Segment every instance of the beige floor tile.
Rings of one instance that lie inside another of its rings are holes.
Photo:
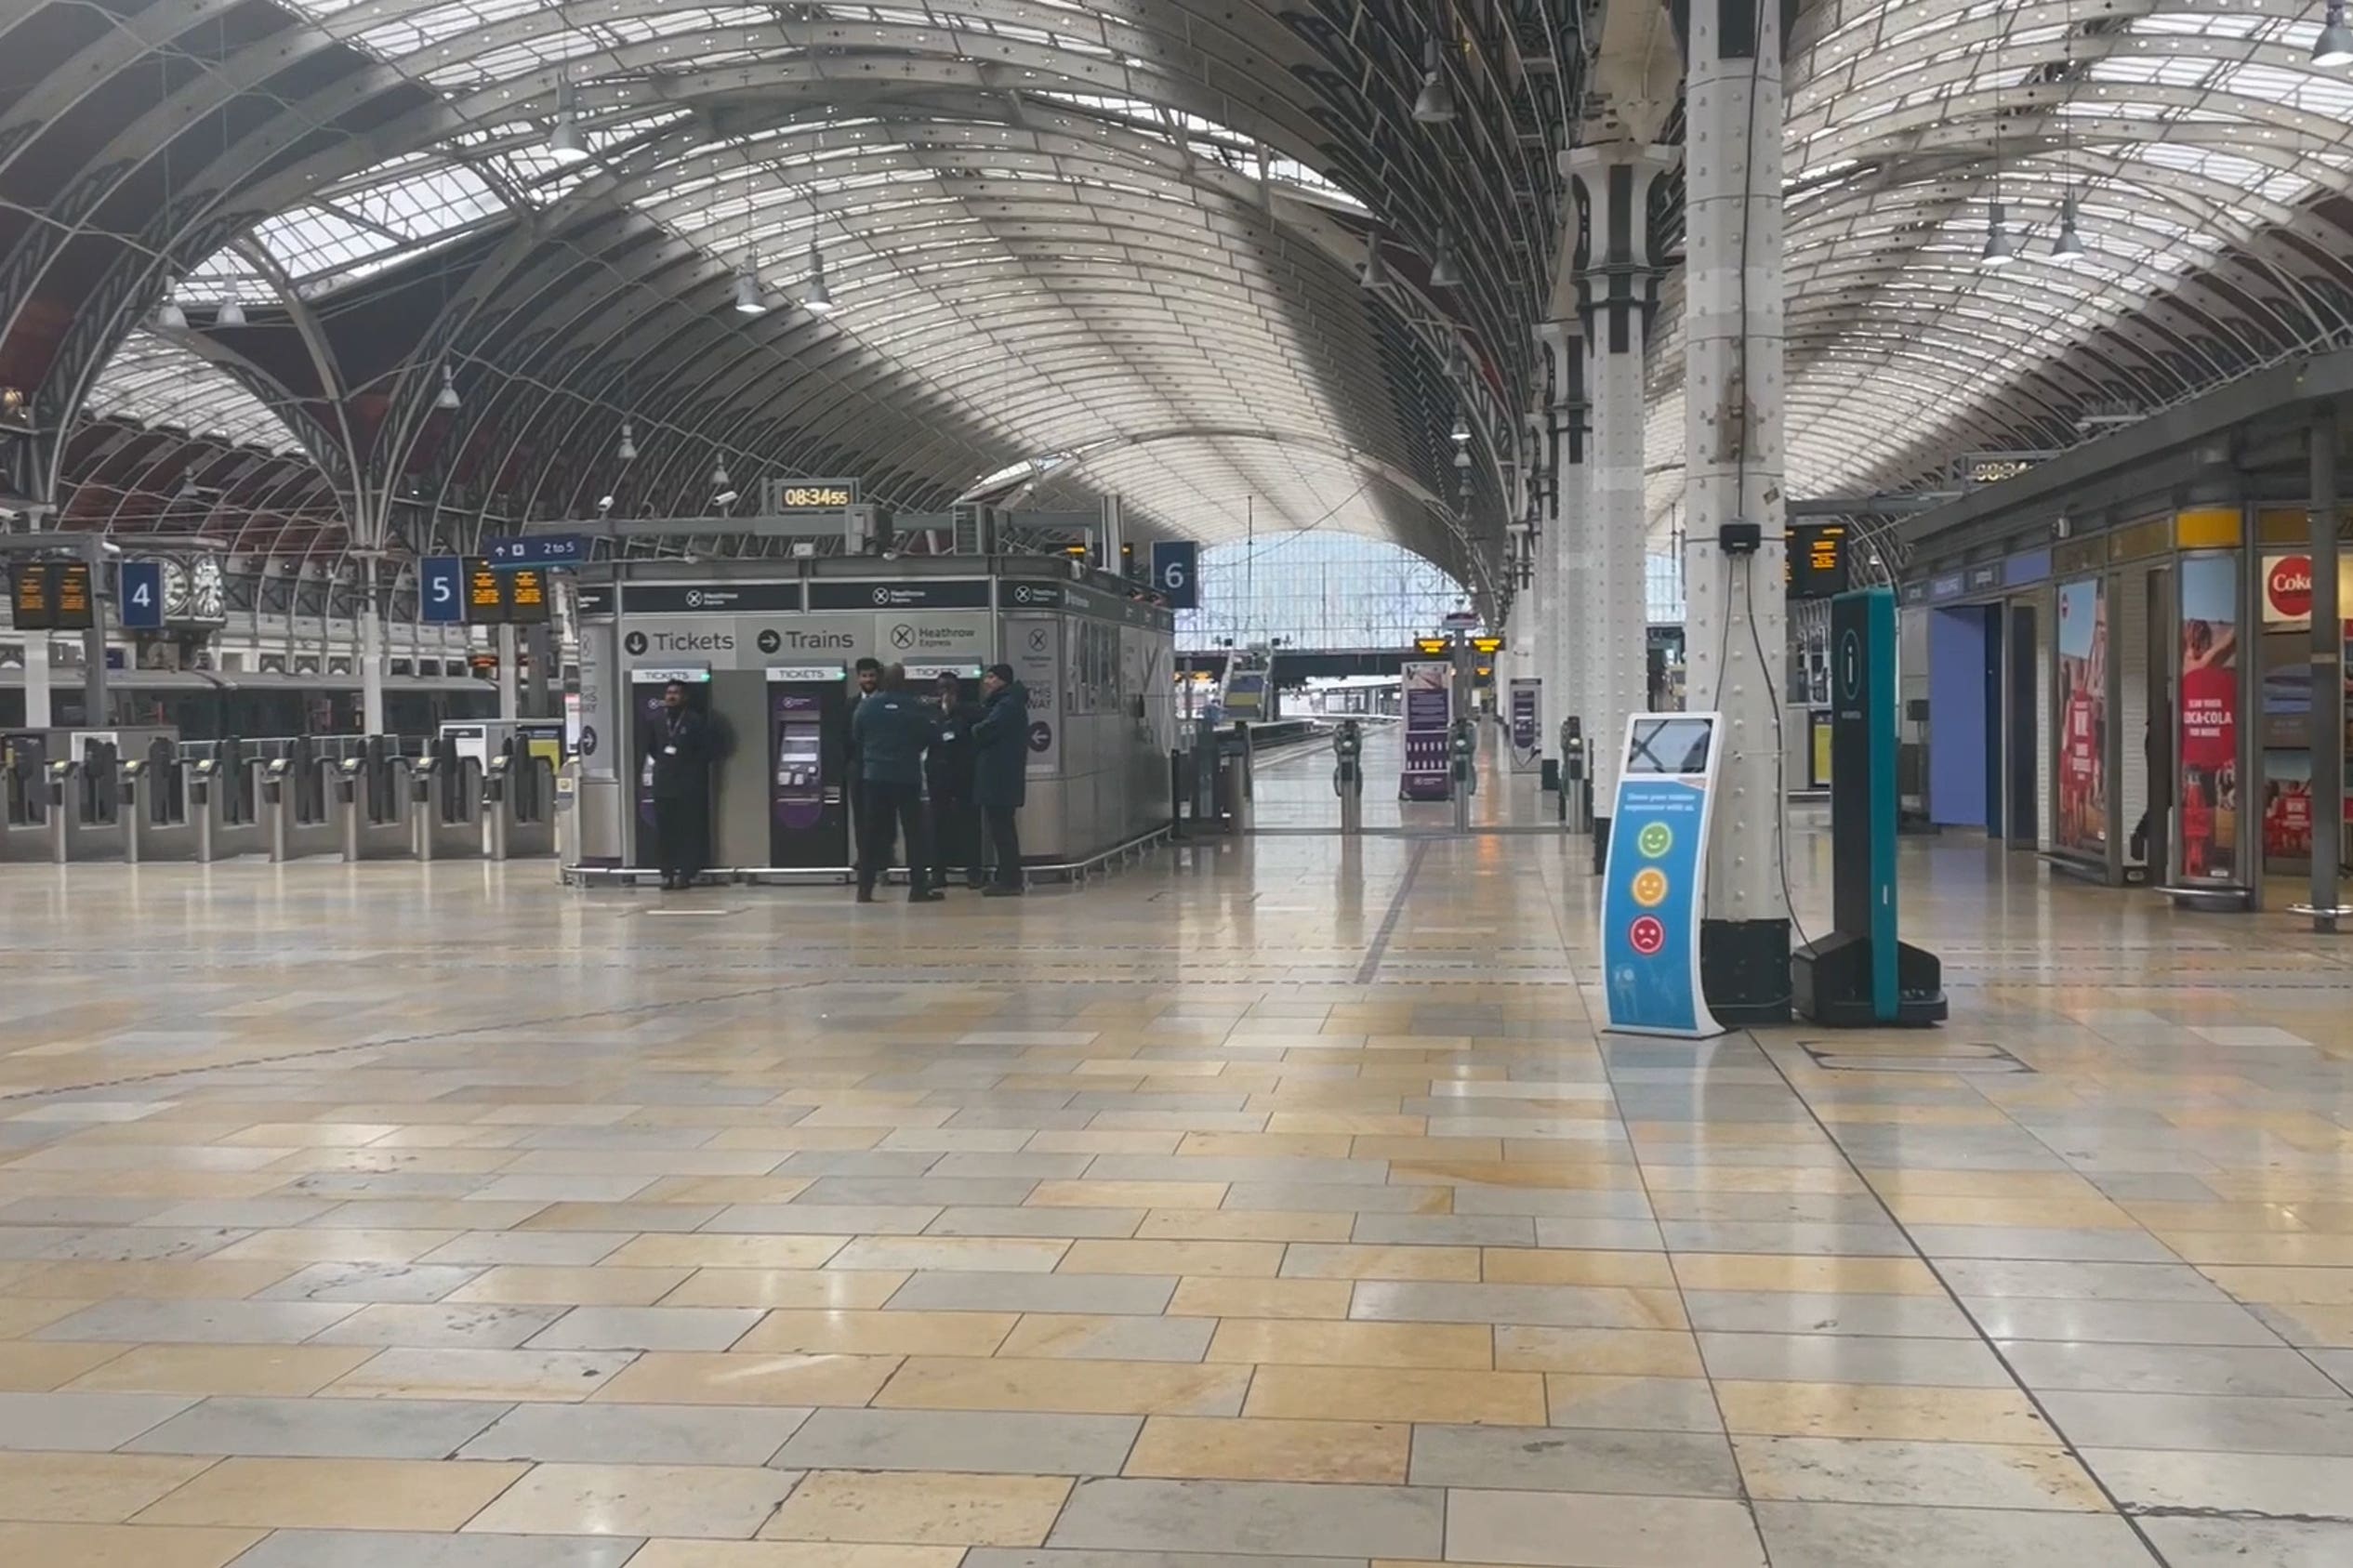
[[[1291,1246],[1283,1265],[1284,1277],[1300,1279],[1375,1280],[1474,1283],[1482,1276],[1479,1248],[1461,1246],[1309,1245]]]
[[[120,1523],[206,1469],[214,1458],[138,1455],[31,1453],[0,1453],[0,1522]]]
[[[1750,1496],[1757,1499],[2044,1510],[2108,1513],[2108,1500],[2077,1458],[2056,1447],[1814,1438],[1746,1436],[1734,1440],[1738,1464]]]
[[[208,1261],[263,1261],[304,1264],[319,1262],[407,1263],[456,1239],[461,1232],[453,1231],[295,1229],[261,1231],[214,1254]]]
[[[1020,1548],[1042,1545],[1073,1484],[1068,1479],[1027,1476],[823,1471],[811,1474],[760,1533],[763,1539],[902,1543],[920,1545]]]
[[[660,1301],[663,1306],[765,1307],[781,1310],[862,1311],[879,1309],[911,1277],[907,1271],[701,1269]]]
[[[11,1340],[33,1333],[91,1304],[86,1300],[24,1297],[0,1298],[0,1341]]]
[[[549,1536],[593,1535],[689,1536],[749,1539],[791,1491],[796,1477],[774,1469],[707,1466],[556,1464],[539,1464],[466,1525],[468,1533]]]
[[[1266,1130],[1273,1133],[1298,1134],[1341,1134],[1355,1136],[1419,1138],[1424,1133],[1428,1118],[1421,1115],[1313,1111],[1277,1111],[1268,1117]]]
[[[807,1190],[813,1179],[763,1176],[678,1176],[664,1178],[639,1193],[635,1201],[694,1204],[787,1204]]]
[[[1111,1128],[1095,1129],[1051,1129],[1040,1131],[1024,1144],[1022,1152],[1041,1154],[1172,1154],[1183,1135],[1180,1133]]]
[[[2056,1437],[2023,1393],[2011,1390],[1719,1381],[1713,1386],[1727,1427],[1735,1433],[2049,1445]]]
[[[2185,1232],[2160,1229],[2158,1238],[2184,1259],[2194,1264],[2256,1265],[2305,1268],[2353,1268],[2353,1236],[2308,1232]]]
[[[1750,1291],[1872,1295],[1942,1296],[1943,1288],[1926,1263],[1910,1258],[1676,1254],[1672,1270],[1683,1289],[1692,1291]]]
[[[960,1546],[940,1547],[773,1541],[734,1542],[658,1539],[648,1542],[629,1561],[629,1568],[958,1568],[966,1549]]]
[[[0,1562],[27,1564],[31,1568],[223,1568],[263,1538],[263,1529],[179,1528],[147,1525],[47,1524],[0,1522]]]
[[[1572,1157],[1570,1146],[1563,1145],[1548,1160],[1462,1161],[1390,1161],[1390,1184],[1424,1186],[1440,1189],[1465,1184],[1508,1187],[1524,1190],[1600,1191],[1638,1189],[1642,1183],[1641,1172],[1631,1163],[1605,1161],[1598,1156]]]
[[[1219,1324],[1207,1353],[1209,1361],[1302,1365],[1449,1368],[1482,1371],[1492,1369],[1493,1329],[1472,1324],[1229,1319]]]
[[[522,1350],[396,1347],[378,1351],[370,1360],[321,1390],[322,1396],[346,1398],[578,1402],[594,1393],[632,1360],[628,1352],[544,1351]]]
[[[987,1360],[961,1358],[910,1358],[872,1402],[877,1408],[1034,1411],[1110,1415],[1237,1415],[1251,1380],[1249,1367],[1169,1363],[1037,1359],[1001,1356]]]
[[[126,1352],[129,1346],[92,1342],[0,1341],[0,1392],[43,1392],[56,1390]]]
[[[887,1356],[746,1354],[689,1352],[652,1352],[642,1355],[591,1396],[601,1403],[760,1405],[824,1405],[864,1406],[900,1366],[899,1358]]]
[[[1258,1368],[1243,1413],[1257,1418],[1542,1426],[1547,1418],[1543,1378],[1534,1374],[1390,1368],[1270,1365]]]
[[[615,1267],[802,1270],[816,1270],[844,1248],[849,1237],[739,1234],[651,1233],[638,1236],[598,1262],[598,1272]]]
[[[1245,1279],[1181,1279],[1167,1311],[1170,1315],[1229,1317],[1342,1319],[1348,1315],[1353,1298],[1354,1284],[1345,1280],[1276,1279],[1267,1280]]]
[[[1019,1315],[1011,1312],[773,1311],[732,1348],[734,1353],[779,1354],[835,1353],[874,1355],[987,1356],[995,1353],[1013,1328]]]
[[[1228,1183],[1210,1182],[1055,1179],[1038,1182],[1025,1202],[1030,1206],[1167,1209],[1216,1209],[1223,1203]]]
[[[1408,1425],[1331,1421],[1155,1416],[1147,1420],[1121,1473],[1132,1477],[1381,1484],[1402,1484],[1407,1477],[1412,1431]]]
[[[1504,1158],[1501,1140],[1493,1138],[1359,1136],[1353,1139],[1349,1155],[1354,1158],[1415,1161],[1465,1160],[1478,1162],[1500,1162]]]
[[[761,1127],[732,1128],[720,1133],[701,1146],[708,1150],[741,1150],[773,1151],[780,1158],[788,1153],[801,1152],[854,1152],[871,1150],[885,1136],[887,1129],[877,1127]]]
[[[2353,1268],[2206,1266],[2201,1271],[2226,1291],[2243,1302],[2302,1306],[2353,1307]]]
[[[1634,1287],[1673,1289],[1676,1282],[1665,1254],[1624,1251],[1593,1251],[1488,1247],[1482,1250],[1482,1276],[1487,1283]]]
[[[1334,1243],[1347,1241],[1356,1218],[1349,1213],[1257,1211],[1210,1209],[1166,1209],[1148,1212],[1136,1232],[1137,1240],[1205,1240]]]
[[[1201,1132],[1184,1135],[1178,1147],[1179,1154],[1210,1157],[1292,1157],[1343,1158],[1349,1157],[1351,1139],[1344,1134],[1254,1134]]]
[[[1133,1274],[1220,1277],[1272,1278],[1283,1264],[1286,1248],[1283,1243],[1241,1241],[1078,1240],[1073,1243],[1056,1271],[1067,1274]]]
[[[154,1392],[241,1397],[306,1397],[351,1372],[378,1352],[370,1347],[198,1345],[147,1345],[132,1349],[67,1384],[73,1391]]]
[[[175,1262],[69,1262],[45,1266],[11,1287],[11,1295],[85,1301],[126,1298],[143,1299],[239,1299],[273,1285],[297,1272],[297,1263],[271,1261],[226,1262],[212,1258]]]
[[[690,1267],[610,1267],[601,1265],[578,1267],[511,1265],[493,1267],[443,1298],[446,1302],[467,1304],[643,1306],[656,1303],[688,1279]]]
[[[138,1516],[141,1522],[288,1529],[298,1528],[431,1532],[456,1531],[522,1475],[529,1467],[519,1463],[233,1457],[224,1459]]]
[[[862,1237],[849,1243],[835,1258],[844,1269],[1038,1272],[1053,1271],[1072,1244],[1064,1239],[886,1235]]]
[[[1689,1332],[1499,1325],[1494,1330],[1497,1370],[1579,1374],[1609,1377],[1676,1377],[1699,1378],[1705,1375],[1695,1337]]]
[[[1897,1219],[1908,1225],[1968,1225],[2046,1228],[2137,1228],[2137,1222],[2122,1209],[2103,1198],[1990,1198],[1924,1195],[1891,1196],[1887,1205]]]

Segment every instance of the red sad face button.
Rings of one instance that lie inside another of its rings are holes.
[[[1656,917],[1645,915],[1636,918],[1629,928],[1629,941],[1635,952],[1642,956],[1656,955],[1666,945],[1667,934],[1663,924]]]

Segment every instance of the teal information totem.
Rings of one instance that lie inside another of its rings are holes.
[[[1840,1027],[1934,1024],[1948,1017],[1939,962],[1933,955],[1898,940],[1897,878],[1897,630],[1895,596],[1890,589],[1874,588],[1838,595],[1831,601],[1833,930],[1792,954],[1792,997],[1797,1013],[1818,1023]]]

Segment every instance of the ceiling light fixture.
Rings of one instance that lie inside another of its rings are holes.
[[[241,301],[231,295],[219,305],[214,323],[217,327],[242,327],[248,324],[246,315]]]
[[[1433,287],[1460,288],[1463,281],[1461,271],[1456,260],[1451,242],[1441,240],[1431,269],[1429,281]]]
[[[2008,231],[2005,205],[1998,201],[1989,204],[1987,240],[1980,255],[1980,265],[1990,268],[2004,266],[2015,260],[2017,255],[2016,242]]]
[[[567,78],[560,83],[555,119],[547,148],[549,156],[559,164],[574,164],[586,160],[590,154],[577,120],[576,102],[572,86]]]
[[[1459,446],[1467,446],[1473,437],[1466,416],[1459,415],[1451,432],[1451,440]]]
[[[747,261],[737,270],[734,284],[733,305],[735,311],[747,315],[760,315],[768,309],[753,262]]]
[[[732,482],[722,457],[716,459],[710,477],[710,481],[715,491],[723,491],[729,488]]]
[[[813,242],[809,254],[810,281],[803,293],[802,306],[810,314],[821,316],[830,314],[836,308],[826,280],[822,253]]]
[[[450,366],[443,364],[441,368],[441,387],[435,400],[435,407],[445,412],[454,412],[461,408],[461,400],[454,382],[454,375]]]
[[[621,425],[619,440],[615,455],[623,463],[633,462],[638,455],[638,450],[634,441],[632,423],[626,418]]]
[[[186,329],[190,325],[185,312],[175,297],[177,280],[167,281],[165,293],[156,311],[155,321],[158,327],[173,330]]]
[[[1443,76],[1440,45],[1434,34],[1425,46],[1425,74],[1412,109],[1412,117],[1418,124],[1438,125],[1451,123],[1456,116],[1456,109],[1450,87]]]
[[[2347,28],[2345,0],[2331,0],[2326,8],[2323,24],[2315,41],[2310,61],[2316,65],[2333,68],[2353,64],[2353,28]]]
[[[1381,244],[1378,231],[1368,231],[1367,256],[1360,269],[1360,280],[1363,287],[1369,290],[1386,287],[1390,281],[1387,270],[1381,253]]]
[[[2071,193],[2063,199],[2058,230],[2050,253],[2056,260],[2070,261],[2082,258],[2086,254],[2078,230],[2078,209],[2076,198]]]

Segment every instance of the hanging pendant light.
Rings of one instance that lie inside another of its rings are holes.
[[[2016,242],[2007,229],[2005,205],[1997,200],[1989,204],[1988,235],[1980,258],[1980,265],[1990,268],[2007,265],[2016,259],[2017,255]]]
[[[435,400],[435,407],[445,412],[456,412],[462,406],[460,397],[454,382],[454,375],[450,366],[443,364],[441,368],[441,387]]]
[[[721,492],[730,488],[732,481],[725,466],[722,456],[716,459],[710,477],[710,482],[715,492]]]
[[[747,315],[763,314],[768,308],[762,295],[760,283],[752,262],[747,261],[737,271],[734,285],[733,304],[735,311]]]
[[[1449,380],[1458,380],[1469,374],[1469,362],[1467,354],[1459,337],[1449,337],[1444,373]]]
[[[1367,256],[1360,269],[1360,281],[1363,287],[1369,290],[1386,287],[1391,281],[1381,256],[1380,237],[1376,231],[1368,233]]]
[[[2325,12],[2323,24],[2315,41],[2310,61],[2316,65],[2333,68],[2353,64],[2353,28],[2347,28],[2345,0],[2330,0]]]
[[[836,308],[826,281],[822,254],[813,243],[809,254],[810,281],[804,290],[801,304],[810,314],[821,316],[830,314]]]
[[[548,144],[548,153],[556,163],[568,165],[581,162],[590,155],[577,121],[576,103],[571,84],[567,79],[560,83],[558,102],[554,123]]]
[[[615,450],[615,455],[619,461],[626,464],[634,461],[639,455],[633,437],[633,429],[631,422],[626,419],[621,424],[619,441]]]
[[[1456,117],[1456,108],[1450,88],[1442,72],[1440,45],[1434,35],[1425,46],[1425,72],[1422,84],[1412,109],[1412,115],[1417,124],[1436,125],[1450,123]]]
[[[2058,231],[2053,244],[2051,254],[2055,259],[2065,261],[2080,259],[2086,253],[2079,233],[2077,198],[2070,192],[2063,201]]]
[[[1461,272],[1456,260],[1451,242],[1442,240],[1431,269],[1429,282],[1433,287],[1460,288],[1463,281]]]
[[[219,305],[215,319],[215,326],[219,327],[243,327],[248,324],[246,315],[240,300],[231,295]]]
[[[189,323],[186,314],[175,296],[178,282],[176,278],[167,282],[165,295],[156,310],[155,321],[157,327],[172,330],[187,329]]]
[[[1451,431],[1451,439],[1457,446],[1467,446],[1472,438],[1472,431],[1464,415],[1459,415]]]

